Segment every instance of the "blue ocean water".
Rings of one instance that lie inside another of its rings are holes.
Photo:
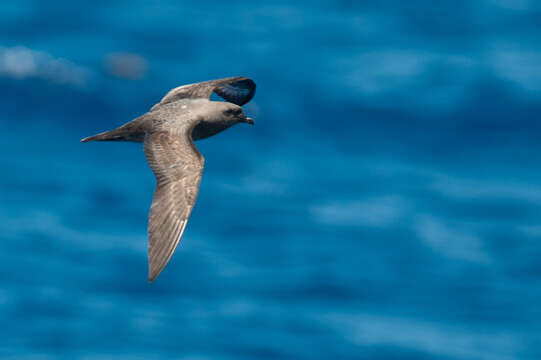
[[[86,2],[11,0],[0,2],[0,167],[0,358],[8,359],[541,359],[541,140],[541,4],[535,0],[423,1],[262,1],[258,2],[116,1]],[[249,76],[257,82],[257,94],[245,111],[257,121],[254,127],[240,125],[196,145],[207,159],[199,197],[179,248],[160,277],[150,285],[147,280],[147,216],[155,183],[139,143],[79,143],[80,138],[113,128],[144,113],[171,88],[177,85],[235,75]]]

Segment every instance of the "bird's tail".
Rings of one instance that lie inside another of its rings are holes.
[[[91,136],[81,139],[81,142],[98,141],[123,141],[144,142],[145,132],[142,126],[142,118],[138,118],[119,127],[119,128],[109,131],[104,132]]]
[[[115,133],[115,130],[111,131],[104,132],[91,136],[81,139],[81,142],[98,141],[109,141],[122,140],[122,136],[119,134]]]

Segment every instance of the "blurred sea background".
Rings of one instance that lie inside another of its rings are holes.
[[[541,2],[532,0],[378,1],[138,1],[116,0],[85,2],[69,1],[8,0],[0,2],[0,166],[0,358],[5,359],[486,359],[541,359],[541,121]],[[139,143],[79,143],[79,139],[118,126],[148,111],[172,86],[235,75],[249,76],[257,82],[257,94],[244,109],[257,121],[254,127],[240,125],[196,145],[207,159],[199,196],[180,246],[160,277],[150,285],[147,280],[147,217],[155,183]]]

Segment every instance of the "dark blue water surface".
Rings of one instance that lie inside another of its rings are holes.
[[[377,1],[111,1],[65,1],[9,0],[0,2],[0,301],[0,359],[183,359],[541,359],[541,2],[533,0]],[[79,139],[117,126],[144,113],[171,88],[177,85],[235,75],[249,76],[257,82],[257,94],[244,110],[257,121],[254,127],[239,125],[197,145],[207,160],[199,197],[179,248],[160,277],[150,285],[147,280],[147,216],[155,183],[139,143],[79,143]]]

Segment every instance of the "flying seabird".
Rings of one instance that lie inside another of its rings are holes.
[[[149,272],[150,283],[159,275],[170,259],[180,240],[197,197],[205,160],[192,141],[212,136],[238,123],[254,124],[253,120],[244,114],[241,107],[252,99],[255,93],[256,85],[251,79],[244,77],[232,77],[181,86],[171,90],[145,114],[115,129],[82,139],[81,142],[96,141],[125,141],[142,142],[145,155],[148,163],[155,175],[157,183],[150,211],[148,226],[149,243],[148,250]],[[213,92],[227,101],[209,101]]]

